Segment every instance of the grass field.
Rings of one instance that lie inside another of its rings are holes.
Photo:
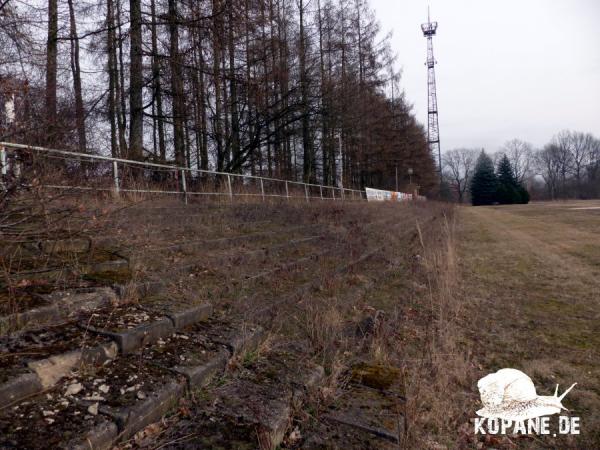
[[[560,202],[513,206],[465,208],[459,210],[458,244],[461,278],[460,298],[465,302],[465,313],[462,320],[465,344],[472,352],[472,360],[475,368],[471,382],[472,408],[470,417],[480,405],[475,383],[479,377],[505,367],[520,369],[533,379],[539,395],[552,395],[557,382],[563,389],[575,382],[579,383],[563,402],[572,415],[582,417],[581,435],[577,438],[514,438],[489,442],[491,445],[524,448],[597,448],[600,444],[600,373],[598,369],[600,358],[600,238],[600,202]]]

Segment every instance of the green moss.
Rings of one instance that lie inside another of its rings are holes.
[[[391,366],[375,365],[370,365],[365,363],[361,363],[354,366],[351,371],[351,377],[352,381],[377,389],[387,389],[399,380],[401,373],[399,369]]]
[[[87,273],[82,278],[88,281],[92,281],[104,284],[124,284],[130,281],[133,277],[133,272],[128,268],[126,267],[121,269]]]

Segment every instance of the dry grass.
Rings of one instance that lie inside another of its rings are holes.
[[[404,443],[405,448],[443,448],[456,446],[459,426],[464,417],[467,404],[463,391],[472,380],[470,352],[464,344],[464,337],[459,321],[465,314],[465,305],[457,294],[459,277],[456,242],[456,222],[453,215],[444,215],[438,238],[421,240],[422,253],[419,260],[427,289],[421,299],[427,302],[417,306],[419,317],[406,327],[413,332],[407,343],[414,357],[404,360],[405,387],[407,400],[405,411],[407,427]]]
[[[437,436],[452,428],[453,414],[443,417],[437,404],[448,410],[458,407],[457,399],[436,397],[460,381],[465,362],[455,318],[462,312],[454,296],[457,275],[454,235],[455,222],[447,208],[436,204],[396,205],[376,205],[354,202],[304,202],[236,200],[233,204],[218,199],[193,202],[184,207],[179,200],[124,195],[116,200],[107,195],[79,197],[75,195],[65,204],[86,206],[62,228],[75,231],[85,228],[98,242],[135,256],[134,278],[156,277],[168,281],[171,288],[158,299],[175,308],[186,294],[192,294],[195,302],[210,301],[222,318],[255,321],[267,329],[271,337],[260,352],[241,356],[238,366],[286,340],[302,344],[307,359],[325,367],[327,380],[316,403],[323,405],[335,400],[338,389],[347,387],[353,366],[362,363],[405,373],[402,385],[392,387],[392,393],[409,399],[397,421],[404,423],[404,445],[415,448],[423,437]],[[317,234],[321,239],[274,252],[294,238],[305,238]],[[218,244],[179,249],[172,247],[194,240],[215,241],[226,239]],[[225,241],[234,236],[247,235],[259,231],[274,232],[248,241]],[[283,270],[271,271],[291,262],[303,260],[301,264]],[[196,270],[176,272],[177,268],[189,265]],[[87,227],[92,218],[103,226]],[[340,270],[353,261],[361,261],[356,266]],[[368,258],[360,259],[374,249],[379,250]],[[144,306],[153,299],[140,299]]]
[[[532,377],[539,395],[551,395],[556,383],[567,385],[578,381],[577,386],[564,402],[573,415],[580,416],[583,424],[580,438],[553,438],[549,437],[512,439],[519,448],[543,448],[547,446],[566,448],[596,448],[600,442],[600,423],[597,412],[600,408],[600,380],[598,373],[599,348],[598,305],[600,294],[597,281],[600,274],[600,244],[595,233],[598,223],[598,210],[572,210],[582,206],[582,202],[560,203],[535,204],[529,207],[466,208],[461,211],[459,252],[461,259],[462,280],[461,297],[470,307],[469,319],[462,322],[478,363],[477,378],[504,367],[520,369]],[[480,406],[473,383],[465,393],[472,399],[471,411]],[[492,442],[496,447],[511,448],[511,442]]]

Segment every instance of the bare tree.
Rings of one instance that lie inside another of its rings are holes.
[[[515,177],[518,183],[523,184],[528,177],[531,176],[531,172],[533,163],[533,150],[531,144],[528,143],[519,139],[513,139],[505,143],[501,150],[508,158],[514,171]]]
[[[48,137],[51,144],[56,138],[56,129],[55,125],[57,114],[57,85],[58,55],[58,7],[57,0],[48,0],[48,27],[46,53],[46,77],[45,98],[46,118]]]
[[[552,143],[547,145],[540,151],[536,154],[536,162],[539,171],[544,180],[548,193],[549,198],[553,200],[559,197],[561,193],[560,189],[561,171],[562,173],[561,159],[560,155],[561,151],[558,145]]]
[[[143,64],[142,19],[141,0],[130,0],[130,58],[130,122],[129,145],[129,152],[128,157],[132,159],[141,159],[143,154],[143,115],[144,111],[143,102],[143,89],[144,85]]]
[[[591,159],[594,138],[591,134],[587,134],[580,132],[569,132],[571,143],[570,147],[572,154],[572,169],[575,180],[576,194],[579,198],[582,194],[583,180],[585,173],[585,168],[590,163]]]
[[[457,193],[459,203],[463,203],[466,191],[467,191],[479,152],[477,149],[456,149],[445,152],[442,159],[444,173],[454,186]]]
[[[436,179],[424,132],[403,96],[388,36],[381,36],[373,11],[365,0],[214,0],[203,2],[185,2],[174,0],[106,0],[27,2],[2,3],[4,7],[0,16],[0,76],[5,75],[11,63],[24,73],[34,71],[29,99],[33,117],[50,123],[60,117],[53,133],[39,132],[26,138],[30,143],[45,144],[59,132],[62,140],[57,145],[101,152],[109,148],[113,156],[137,159],[149,157],[200,168],[284,177],[347,187],[394,187],[396,166],[401,176],[400,185],[408,185],[407,168],[415,170],[411,180],[425,190],[435,187]],[[38,25],[48,17],[48,36],[29,35],[37,50],[26,53],[26,49],[35,47],[20,34],[24,17]],[[89,10],[106,19],[95,22],[87,19]],[[151,138],[152,154],[145,154],[144,141]],[[36,119],[27,119],[26,126],[36,130]],[[46,47],[46,61],[36,60]],[[59,64],[70,61],[70,72]],[[394,83],[389,97],[390,72]],[[85,128],[93,119],[95,126]]]
[[[81,78],[79,37],[77,33],[77,28],[73,0],[68,0],[70,27],[71,68],[73,79],[73,84],[75,99],[75,112],[79,151],[84,154],[87,150],[87,144],[85,122],[85,114],[83,100],[82,85]]]

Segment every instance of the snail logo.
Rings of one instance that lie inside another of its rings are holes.
[[[562,404],[563,400],[577,383],[573,384],[559,396],[557,384],[554,396],[542,396],[537,394],[536,389],[531,378],[521,371],[509,368],[505,368],[481,378],[477,383],[483,407],[475,413],[483,419],[476,419],[476,432],[485,433],[481,426],[486,418],[490,429],[489,433],[499,432],[504,434],[507,428],[514,424],[514,432],[533,430],[539,434],[548,434],[549,418],[544,416],[559,414],[564,410],[568,411]],[[559,434],[569,433],[578,434],[579,417],[559,416]]]

